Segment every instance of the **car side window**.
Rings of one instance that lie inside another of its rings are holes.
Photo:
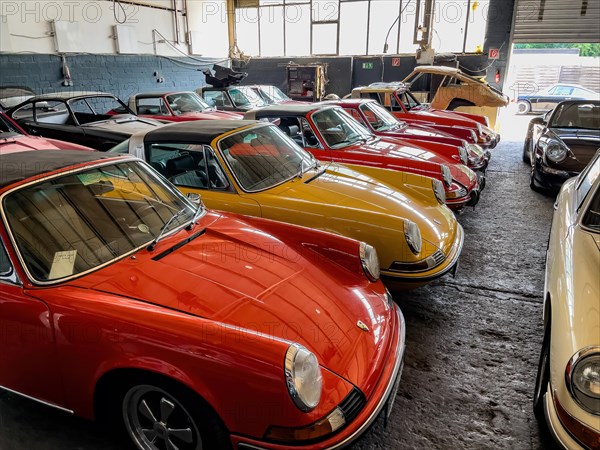
[[[304,142],[303,135],[301,131],[301,125],[297,117],[282,117],[279,122],[278,126],[282,131],[296,142],[300,147],[304,147]]]
[[[565,86],[560,86],[554,89],[554,95],[564,96],[565,95],[571,95],[573,91],[573,88]]]
[[[158,115],[162,116],[169,115],[169,112],[162,98],[143,98],[136,101],[137,114],[142,115]]]
[[[204,145],[206,170],[209,182],[209,189],[214,190],[230,190],[231,185],[223,169],[212,148]]]
[[[203,189],[207,189],[209,185],[208,175],[206,169],[203,147],[202,145],[181,143],[152,143],[147,146],[147,157],[149,164],[171,182],[177,186]]]
[[[311,126],[305,118],[301,118],[301,129],[304,139],[305,147],[310,148],[322,148],[318,139],[313,131]]]
[[[228,106],[232,106],[231,103],[225,93],[221,91],[203,91],[203,97],[208,103],[210,105],[218,107]]]
[[[44,101],[35,103],[35,119],[37,123],[42,123],[62,125],[68,124],[70,121],[70,114],[64,102],[60,101]]]
[[[595,194],[589,205],[588,209],[585,213],[582,220],[582,225],[587,228],[595,232],[600,233],[600,189],[597,189]]]
[[[7,253],[4,244],[0,239],[0,279],[4,279],[11,276],[13,273],[13,268]]]
[[[34,119],[33,111],[34,111],[32,103],[28,103],[20,108],[13,112],[12,118],[17,121],[33,121]]]

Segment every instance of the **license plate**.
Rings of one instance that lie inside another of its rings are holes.
[[[394,387],[385,407],[384,425],[387,426],[387,423],[392,411],[397,394],[400,385],[401,375],[403,368],[403,361],[397,375]]]

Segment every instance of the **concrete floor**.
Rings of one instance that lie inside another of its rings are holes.
[[[476,210],[467,210],[459,219],[466,232],[465,244],[456,278],[447,277],[419,290],[396,297],[405,315],[407,328],[407,347],[402,382],[388,426],[384,429],[382,419],[351,449],[551,449],[555,447],[546,430],[540,432],[532,411],[532,395],[542,334],[542,297],[545,250],[552,213],[553,199],[531,191],[528,186],[528,169],[521,161],[521,149],[525,126],[529,119],[508,114],[503,119],[503,141],[493,152],[493,158],[488,174],[488,185]],[[116,442],[106,431],[94,425],[10,394],[0,390],[0,450],[62,450],[66,449],[107,450],[129,449],[128,443]]]

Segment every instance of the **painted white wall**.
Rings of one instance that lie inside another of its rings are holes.
[[[0,5],[0,26],[2,30],[0,45],[0,51],[20,53],[53,53],[57,51],[55,39],[52,33],[51,21],[64,22],[57,27],[64,31],[62,35],[70,46],[64,51],[79,53],[109,54],[117,52],[113,26],[122,21],[136,36],[138,54],[156,54],[166,56],[182,56],[189,53],[184,16],[178,14],[179,32],[179,44],[177,44],[173,12],[141,5],[122,4],[114,9],[112,0],[50,1],[43,0],[37,1],[1,0]],[[202,51],[194,50],[206,56],[226,56],[228,48],[227,39],[227,20],[222,21],[220,14],[210,13],[214,8],[215,1],[188,0],[191,30],[200,31],[201,42],[197,46]],[[147,0],[141,3],[172,8],[172,0]],[[177,0],[177,9],[184,10],[184,0]],[[216,0],[217,9],[224,8],[224,0]],[[156,29],[164,38],[152,32]]]

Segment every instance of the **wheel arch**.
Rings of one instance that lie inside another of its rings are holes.
[[[180,388],[190,392],[200,399],[220,418],[215,409],[204,396],[191,386],[189,380],[184,381],[181,376],[177,377],[170,376],[147,368],[115,368],[108,371],[101,375],[94,386],[93,401],[93,408],[94,418],[98,421],[102,422],[107,421],[110,417],[110,410],[115,399],[115,395],[128,385],[137,380],[143,379],[147,382],[154,382],[163,387],[176,385]]]

